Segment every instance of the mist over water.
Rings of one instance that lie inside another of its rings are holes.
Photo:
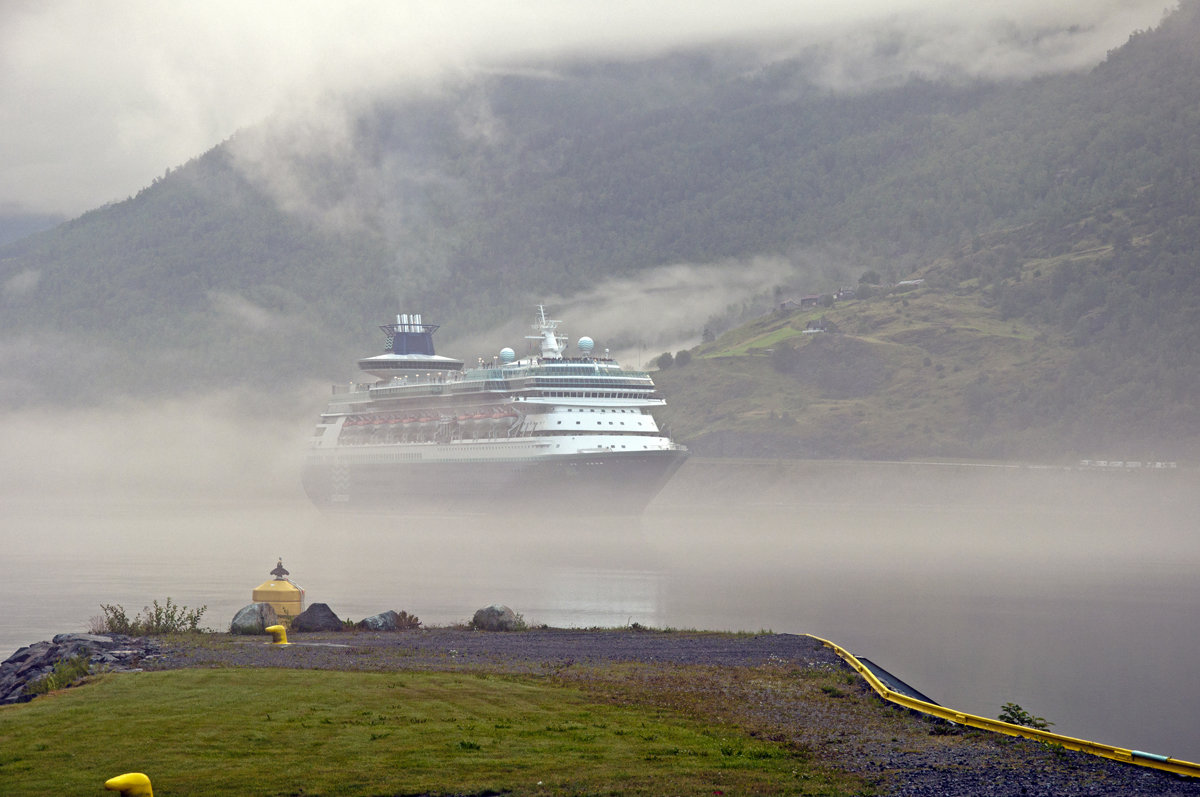
[[[102,604],[121,604],[132,614],[156,599],[207,609],[203,625],[222,630],[281,557],[310,602],[327,602],[340,617],[355,620],[388,609],[409,611],[428,624],[466,623],[478,607],[506,603],[532,623],[577,627],[641,625],[663,627],[813,633],[872,659],[944,705],[994,718],[1009,700],[1054,722],[1058,733],[1200,761],[1200,733],[1192,721],[1200,705],[1200,676],[1191,657],[1200,611],[1200,544],[1193,525],[1197,475],[1189,471],[1118,473],[955,465],[691,460],[638,522],[578,518],[553,499],[553,485],[533,485],[488,513],[471,515],[323,515],[308,504],[297,484],[305,421],[248,422],[234,403],[210,402],[199,408],[176,407],[166,426],[192,432],[122,433],[131,420],[114,412],[71,416],[29,432],[30,414],[4,420],[11,445],[0,459],[4,524],[0,527],[0,656],[63,631],[85,631]]]

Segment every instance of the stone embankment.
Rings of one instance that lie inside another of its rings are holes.
[[[0,704],[21,703],[33,698],[26,688],[52,673],[57,663],[87,655],[90,672],[120,672],[139,671],[144,663],[160,658],[163,654],[162,644],[154,638],[136,638],[120,635],[106,635],[70,633],[57,635],[50,641],[42,641],[19,649],[0,665]]]

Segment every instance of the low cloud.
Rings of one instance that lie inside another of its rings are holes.
[[[580,336],[593,337],[599,354],[607,350],[629,368],[643,364],[664,351],[673,351],[698,345],[706,325],[755,317],[772,310],[777,286],[786,297],[828,289],[851,271],[848,265],[834,256],[808,252],[785,257],[760,257],[703,264],[676,264],[643,270],[634,277],[605,280],[580,294],[535,296],[534,301],[544,303],[549,316],[562,321],[559,332],[568,336],[572,352]],[[535,309],[532,304],[521,317],[480,335],[451,337],[439,343],[439,351],[474,363],[474,357],[490,358],[506,345],[523,354],[527,348],[525,335],[531,335]]]
[[[278,0],[248,5],[227,0],[190,4],[53,0],[0,4],[0,204],[30,211],[76,213],[135,193],[159,175],[270,116],[297,108],[301,116],[329,107],[337,97],[359,102],[401,91],[422,91],[450,77],[483,70],[537,68],[563,57],[644,58],[695,45],[753,43],[763,53],[792,54],[804,49],[823,59],[819,75],[832,88],[854,88],[900,73],[1018,77],[1094,64],[1135,30],[1153,27],[1162,16],[1163,0],[1011,0],[1003,4],[966,4],[944,0],[853,0],[798,12],[795,2],[773,0],[699,4],[670,0],[654,3],[613,0],[493,2],[297,3]],[[486,113],[463,120],[481,135],[490,134]],[[336,133],[336,118],[317,119],[321,134]]]
[[[34,291],[40,281],[41,271],[29,269],[18,273],[4,281],[0,291],[6,299],[16,299],[27,295]]]
[[[726,261],[703,265],[678,264],[642,271],[635,277],[607,281],[584,293],[548,299],[555,312],[570,320],[570,328],[576,336],[587,334],[597,339],[597,346],[611,340],[618,346],[644,345],[653,349],[656,356],[661,349],[696,345],[709,318],[737,311],[744,304],[769,297],[773,286],[787,283],[796,276],[796,264],[784,258],[759,257],[743,261]]]
[[[833,91],[860,91],[898,84],[915,77],[936,81],[991,80],[1024,80],[1040,76],[1089,68],[1101,62],[1109,51],[1123,43],[1132,31],[1156,25],[1163,9],[1154,3],[1124,3],[1111,0],[1084,7],[1065,3],[1007,3],[1002,12],[987,6],[930,4],[909,14],[896,14],[875,24],[843,27],[838,35],[807,43],[803,52],[785,52],[787,56],[801,57],[811,65],[813,81]]]
[[[277,407],[278,412],[264,413],[260,406],[235,392],[152,402],[127,401],[98,408],[34,408],[0,412],[0,430],[7,442],[0,456],[0,495],[28,499],[95,495],[111,501],[193,498],[272,498],[300,496],[299,477],[309,416],[303,408]]]
[[[222,320],[238,328],[254,331],[263,331],[288,323],[289,319],[285,316],[265,308],[237,294],[213,291],[210,295],[210,300],[215,311]]]

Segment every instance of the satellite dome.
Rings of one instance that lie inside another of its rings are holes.
[[[505,346],[499,353],[501,362],[504,363],[512,363],[515,359],[515,353],[513,349]]]
[[[579,350],[585,353],[590,353],[594,347],[594,343],[593,339],[587,336],[585,336],[580,338],[577,345]]]

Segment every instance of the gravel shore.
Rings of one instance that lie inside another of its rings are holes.
[[[143,663],[146,669],[240,666],[373,671],[423,670],[505,673],[546,677],[605,695],[605,685],[621,678],[624,695],[637,694],[639,700],[685,710],[697,705],[700,691],[711,720],[738,725],[754,735],[793,745],[832,767],[863,775],[880,795],[990,795],[996,797],[1071,795],[1200,795],[1200,781],[995,734],[966,730],[894,707],[877,698],[861,681],[847,676],[844,694],[804,690],[803,670],[820,669],[853,672],[834,654],[810,637],[785,634],[744,635],[626,629],[618,630],[539,629],[509,633],[490,633],[461,629],[439,628],[398,633],[293,634],[287,647],[267,645],[262,638],[205,634],[195,640],[183,637],[165,644],[161,654]],[[687,679],[669,677],[678,666],[690,668]],[[713,717],[711,706],[721,707]]]

